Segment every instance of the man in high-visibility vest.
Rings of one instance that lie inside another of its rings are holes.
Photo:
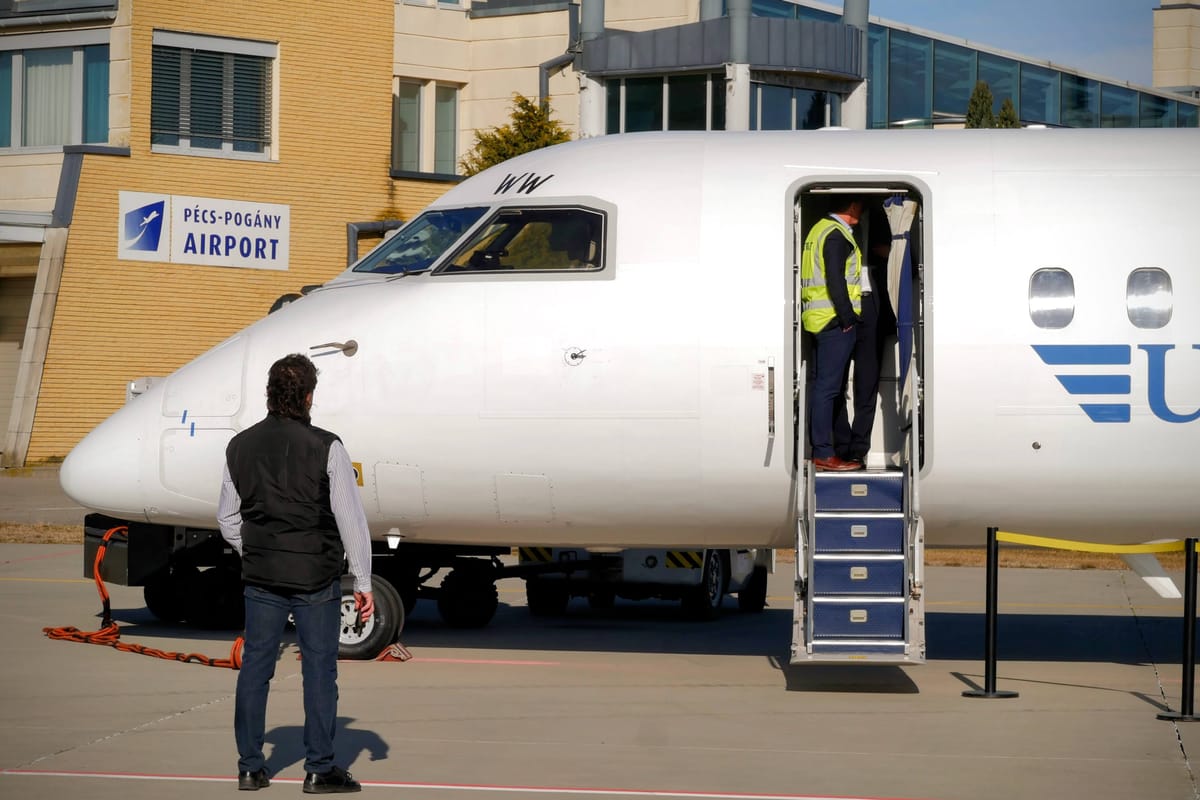
[[[834,207],[834,212],[816,222],[808,234],[803,247],[801,275],[802,327],[815,337],[813,381],[810,393],[809,418],[809,438],[815,469],[823,471],[850,471],[863,469],[863,461],[839,458],[836,451],[847,448],[849,442],[834,442],[834,419],[843,397],[848,367],[856,341],[856,326],[860,320],[862,288],[862,256],[854,237],[853,226],[858,223],[864,208],[863,199],[845,195]]]

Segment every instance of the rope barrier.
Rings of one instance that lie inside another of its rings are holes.
[[[996,540],[1017,544],[1047,548],[1085,552],[1115,554],[1119,555],[1126,554],[1180,552],[1184,551],[1186,546],[1183,540],[1127,545],[1112,545],[1036,536],[1025,534],[1002,531],[997,531]]]
[[[1185,593],[1182,625],[1183,633],[1181,696],[1180,710],[1176,712],[1167,711],[1157,715],[1157,719],[1175,721],[1200,721],[1194,710],[1195,652],[1197,600],[1197,553],[1200,549],[1200,542],[1197,538],[1131,545],[1107,545],[1000,531],[995,527],[988,527],[987,532],[986,597],[984,647],[984,687],[962,692],[963,697],[986,698],[1009,698],[1018,696],[1017,692],[996,690],[999,541],[1040,547],[1117,555],[1176,552],[1185,551]]]
[[[44,628],[43,632],[48,638],[65,641],[106,645],[123,652],[129,652],[186,663],[194,663],[220,668],[241,669],[243,638],[239,636],[233,643],[229,657],[224,659],[217,659],[202,654],[165,651],[140,645],[121,642],[119,626],[112,620],[110,596],[101,577],[101,567],[109,541],[116,535],[128,536],[128,527],[122,525],[109,529],[104,535],[93,562],[93,577],[102,601],[102,611],[101,628],[96,631],[86,632],[70,626]]]

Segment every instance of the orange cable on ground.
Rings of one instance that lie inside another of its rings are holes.
[[[101,565],[110,539],[117,534],[128,536],[128,526],[117,526],[106,531],[93,563],[93,574],[102,602],[102,618],[100,631],[85,632],[71,626],[43,628],[45,635],[52,639],[110,646],[120,651],[137,653],[164,659],[224,668],[240,669],[243,638],[239,636],[233,643],[229,658],[217,659],[197,653],[185,653],[165,651],[140,645],[121,642],[119,626],[112,620],[110,596],[101,577]]]

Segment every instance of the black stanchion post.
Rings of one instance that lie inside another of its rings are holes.
[[[999,698],[1010,698],[1019,696],[1015,691],[996,691],[996,653],[998,602],[998,568],[999,552],[997,536],[998,528],[989,526],[987,534],[986,592],[985,607],[985,670],[984,689],[968,690],[962,693],[964,697]]]
[[[1194,693],[1196,628],[1197,570],[1196,538],[1187,538],[1185,542],[1185,581],[1183,619],[1183,642],[1181,700],[1179,712],[1166,712],[1156,715],[1160,719],[1178,721],[1196,721],[1200,719],[1194,713]]]

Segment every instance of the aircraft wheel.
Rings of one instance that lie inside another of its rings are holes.
[[[615,604],[616,595],[614,590],[610,589],[599,589],[588,594],[587,600],[590,608],[597,611],[611,610]]]
[[[526,582],[526,592],[527,606],[531,615],[539,617],[562,616],[566,611],[570,598],[563,581],[551,581],[535,578],[528,578]]]
[[[758,613],[764,610],[766,605],[767,587],[767,568],[762,565],[756,565],[746,583],[738,593],[738,603],[740,611],[748,613]]]
[[[406,616],[411,614],[417,603],[420,583],[420,566],[400,561],[398,556],[393,556],[389,558],[376,560],[380,573],[392,586],[401,600]]]
[[[182,584],[185,590],[184,608],[187,621],[196,627],[217,630],[231,630],[243,628],[245,620],[245,609],[242,580],[238,570],[225,566],[217,566],[201,571],[194,571]]]
[[[489,566],[481,562],[477,565],[460,563],[443,579],[438,596],[438,610],[444,621],[453,628],[477,628],[486,626],[492,619],[498,607],[498,592]]]
[[[341,620],[339,636],[339,657],[349,659],[372,659],[396,640],[404,621],[403,606],[395,589],[387,580],[377,575],[372,575],[372,587],[375,604],[374,614],[358,629],[352,576],[346,575],[341,578]]]
[[[683,606],[686,614],[693,619],[709,621],[717,618],[724,596],[726,583],[724,562],[718,550],[708,550],[706,556],[700,584],[692,589],[683,599]]]
[[[197,571],[193,565],[171,567],[163,571],[145,584],[143,592],[145,603],[150,612],[160,621],[168,623],[177,623],[186,619],[186,589]]]

